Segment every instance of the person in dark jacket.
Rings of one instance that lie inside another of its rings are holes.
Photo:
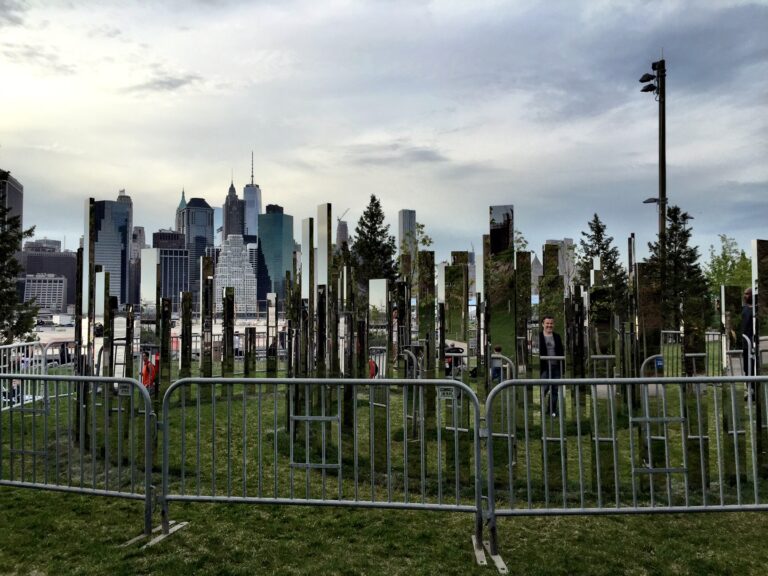
[[[560,359],[554,360],[546,358],[548,357],[564,357],[564,349],[561,336],[554,332],[554,318],[551,316],[544,316],[542,320],[542,330],[539,334],[540,378],[545,379],[558,379],[562,377],[564,360]],[[553,417],[557,416],[558,406],[558,386],[554,385],[550,385],[545,388],[545,394],[549,396],[548,410],[549,414]]]

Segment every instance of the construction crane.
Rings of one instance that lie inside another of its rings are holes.
[[[337,222],[340,222],[342,219],[346,214],[349,210],[349,208],[348,208],[341,214],[342,215],[337,217]]]

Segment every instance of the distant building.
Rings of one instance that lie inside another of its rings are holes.
[[[145,231],[143,226],[134,226],[132,234],[131,248],[130,269],[129,273],[130,277],[130,294],[129,303],[137,305],[140,301],[141,261],[141,250],[149,247],[146,243]]]
[[[543,275],[543,265],[536,254],[533,252],[531,263],[531,295],[539,295],[539,286],[540,280]]]
[[[76,253],[71,251],[55,252],[28,250],[29,241],[23,251],[17,254],[17,258],[20,262],[26,275],[36,276],[41,275],[51,275],[66,278],[66,283],[64,289],[64,306],[74,305],[77,277],[77,260]],[[25,280],[26,276],[21,279]]]
[[[214,225],[214,245],[220,247],[223,240],[223,208],[219,206],[213,208],[214,214],[213,219]]]
[[[61,251],[61,241],[44,238],[40,239],[30,240],[24,243],[24,250],[30,252],[36,252],[55,253]]]
[[[558,272],[564,279],[565,297],[569,296],[572,290],[572,284],[576,271],[576,259],[574,242],[572,238],[565,238],[561,240],[554,240],[552,239],[546,240],[545,244],[558,245]]]
[[[0,204],[8,209],[8,217],[19,216],[22,231],[24,229],[23,214],[23,187],[20,182],[10,175],[10,171],[4,171],[0,169]],[[5,222],[0,222],[0,227],[4,226]],[[17,249],[21,251],[21,241]]]
[[[253,160],[253,154],[252,152],[251,182],[245,185],[243,192],[243,199],[245,207],[244,218],[244,228],[243,235],[258,236],[258,218],[261,213],[262,199],[262,194],[259,185],[254,183]]]
[[[234,234],[228,236],[222,245],[215,271],[214,286],[215,311],[220,314],[223,310],[223,294],[226,287],[234,287],[235,313],[239,316],[255,316],[257,312],[257,294],[256,277],[249,259],[248,249],[243,243],[243,236]]]
[[[95,264],[101,265],[104,271],[110,273],[109,293],[117,297],[119,305],[127,303],[130,296],[130,257],[133,227],[132,222],[132,200],[124,191],[120,189],[117,201],[103,200],[95,202],[95,249],[94,254]]]
[[[191,198],[188,202],[184,200],[184,193],[182,193],[182,202],[177,210],[177,231],[184,233],[189,262],[189,289],[192,293],[194,309],[198,309],[200,292],[200,259],[205,253],[206,247],[213,246],[214,223],[213,216],[213,210],[203,198]]]
[[[269,204],[266,208],[266,213],[259,216],[260,241],[259,245],[263,254],[269,286],[266,292],[275,292],[281,300],[285,296],[285,278],[286,272],[293,272],[293,251],[294,247],[293,232],[293,216],[284,214],[282,206]]]
[[[416,210],[403,209],[398,212],[398,251],[402,253],[404,246],[412,257],[412,262],[415,262],[416,254],[418,246],[417,243],[416,216]]]
[[[186,249],[186,239],[184,233],[172,230],[161,230],[153,233],[152,240],[152,248],[183,250]]]
[[[24,301],[27,302],[35,298],[35,303],[42,311],[59,312],[66,312],[67,308],[66,296],[67,288],[67,279],[63,276],[52,274],[29,274],[24,277]]]
[[[339,252],[341,249],[343,244],[349,242],[349,238],[348,225],[347,221],[339,220],[337,224],[336,237],[336,243],[335,252]]]
[[[131,246],[131,259],[133,260],[140,259],[141,250],[149,247],[146,242],[145,230],[143,226],[134,226],[133,228]]]
[[[229,188],[228,193],[223,208],[223,234],[222,238],[224,241],[231,235],[237,235],[242,236],[244,232],[245,202],[238,198],[233,182],[232,182]]]
[[[142,252],[142,260],[144,267],[142,274],[142,286],[143,292],[142,313],[152,317],[155,309],[158,279],[160,286],[160,297],[171,300],[173,313],[180,313],[181,292],[188,291],[190,278],[189,269],[190,260],[186,249],[144,248]]]

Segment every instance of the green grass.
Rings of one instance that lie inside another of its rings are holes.
[[[244,505],[177,504],[175,517],[191,524],[150,549],[142,550],[139,544],[124,549],[118,546],[137,534],[141,513],[139,504],[123,501],[1,487],[0,492],[0,574],[66,575],[71,574],[167,574],[171,575],[212,574],[494,574],[494,569],[475,566],[470,543],[472,516],[463,514]],[[512,574],[639,574],[764,574],[768,558],[768,548],[763,544],[768,534],[763,513],[707,514],[709,515],[568,518],[564,517],[499,519],[500,551]]]
[[[152,550],[122,549],[117,546],[140,532],[142,524],[142,504],[135,502],[0,487],[0,574],[203,573],[465,574],[494,572],[475,567],[469,540],[473,527],[472,514],[291,507],[269,505],[185,504],[171,502],[170,519],[193,523]],[[547,574],[641,574],[761,573],[767,555],[760,543],[768,533],[760,514],[708,514],[704,515],[567,518],[499,518],[500,551],[514,573]],[[233,496],[243,489],[241,464],[244,448],[248,461],[247,493],[252,496],[260,493],[255,469],[257,438],[262,437],[264,468],[264,498],[270,498],[275,473],[281,478],[281,497],[291,470],[287,456],[288,436],[284,428],[274,435],[274,395],[264,394],[262,408],[263,429],[258,429],[258,403],[252,386],[244,403],[242,384],[231,387],[232,406],[226,407],[230,392],[212,394],[208,386],[193,386],[182,410],[180,390],[171,404],[171,492],[197,492],[196,454],[188,450],[182,459],[180,441],[183,435],[193,447],[197,432],[197,390],[201,390],[200,431],[204,448],[201,454],[201,493],[211,494],[211,481],[216,478],[216,495],[224,494],[231,464]],[[395,501],[402,501],[402,394],[391,393],[394,473],[388,478],[377,463],[375,479],[377,499],[387,498],[383,486],[392,481]],[[361,499],[368,499],[371,490],[368,392],[361,385],[357,403]],[[435,502],[436,435],[428,432],[426,499]],[[345,499],[354,493],[349,435],[343,437],[344,474],[342,488]],[[531,469],[536,479],[543,477],[538,427],[530,427]],[[578,440],[572,422],[567,426],[569,483],[574,480]],[[626,422],[619,416],[624,492],[629,471]],[[2,443],[10,443],[10,429],[14,429],[14,446],[20,439],[21,419],[8,420],[7,414],[2,423]],[[590,467],[589,412],[582,421],[585,466]],[[667,396],[670,413],[679,411],[679,385],[673,385]],[[319,472],[312,472],[310,495],[323,498]],[[304,498],[305,471],[295,471],[296,498]],[[471,480],[462,480],[461,502],[472,504]],[[277,396],[278,429],[284,424],[285,395]],[[33,430],[43,439],[40,421],[26,421],[27,442]],[[328,472],[328,499],[338,490],[336,473]],[[334,460],[336,436],[329,430],[328,460]],[[669,431],[673,448],[679,447],[680,424]],[[503,473],[506,451],[497,452],[496,469]],[[210,438],[216,436],[216,467],[211,463]],[[303,459],[303,443],[300,438],[293,455],[298,462]],[[318,462],[318,445],[310,444],[311,462]],[[86,454],[84,479],[90,481],[90,454]],[[141,433],[136,438],[136,461],[141,462]],[[540,505],[541,487],[534,485],[534,506]],[[501,488],[496,494],[501,508],[508,497]],[[452,496],[450,480],[442,488],[444,498]],[[231,446],[225,441],[228,428],[235,439]],[[3,478],[8,478],[10,463],[4,460]],[[95,413],[97,426],[103,425],[102,411]],[[443,455],[453,454],[443,437]],[[153,481],[157,487],[161,479],[156,467]],[[247,437],[240,428],[244,417],[247,421]],[[594,500],[594,492],[587,488],[587,502]],[[715,425],[710,403],[709,425]],[[537,393],[531,410],[538,412]],[[186,414],[185,428],[181,429],[181,414]],[[22,473],[17,456],[14,471]],[[573,416],[569,398],[566,413]],[[765,501],[765,490],[761,485],[761,501]]]

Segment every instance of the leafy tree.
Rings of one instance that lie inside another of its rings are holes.
[[[384,213],[379,200],[375,195],[371,195],[369,203],[359,220],[355,230],[355,235],[351,249],[351,253],[357,281],[363,290],[367,291],[368,280],[374,278],[386,278],[392,281],[396,280],[397,270],[395,261],[396,249],[395,237],[389,234],[390,225],[384,225]]]
[[[704,271],[711,296],[718,297],[721,285],[733,285],[745,288],[751,285],[751,275],[752,269],[751,260],[744,251],[739,249],[736,240],[724,234],[719,234],[720,244],[719,254],[712,244],[709,249],[709,262],[705,264]]]
[[[613,302],[616,310],[621,311],[625,310],[628,297],[627,274],[620,261],[620,255],[617,247],[613,245],[613,237],[607,235],[606,226],[595,212],[592,219],[588,224],[589,232],[581,232],[582,238],[580,242],[576,275],[580,283],[586,286],[590,286],[590,274],[595,256],[599,258],[604,283],[608,288],[611,302]]]
[[[416,221],[415,226],[415,232],[409,230],[401,241],[400,250],[401,257],[400,261],[401,273],[407,273],[414,274],[416,267],[416,260],[414,257],[419,249],[430,247],[433,243],[432,238],[425,233],[425,225]],[[410,263],[410,270],[404,270],[403,267],[405,263]],[[405,259],[401,258],[405,255],[411,256]],[[411,250],[412,246],[413,252]]]
[[[666,328],[678,329],[682,325],[694,325],[699,323],[705,312],[708,288],[706,279],[700,265],[698,247],[689,245],[692,230],[688,225],[691,216],[676,206],[670,206],[667,213],[665,284],[662,296],[662,320]],[[648,243],[650,255],[647,261],[651,276],[656,282],[660,282],[659,242]]]
[[[527,251],[529,245],[527,240],[521,231],[515,228],[513,232],[513,244],[515,251]]]
[[[34,227],[25,230],[21,230],[21,221],[18,215],[9,216],[9,211],[5,204],[0,202],[0,260],[3,264],[0,270],[0,341],[4,344],[10,344],[15,341],[22,340],[30,341],[35,339],[33,329],[38,308],[34,305],[34,301],[24,303],[19,299],[15,282],[23,270],[21,264],[15,257],[15,253],[19,250],[22,240],[33,236]]]

